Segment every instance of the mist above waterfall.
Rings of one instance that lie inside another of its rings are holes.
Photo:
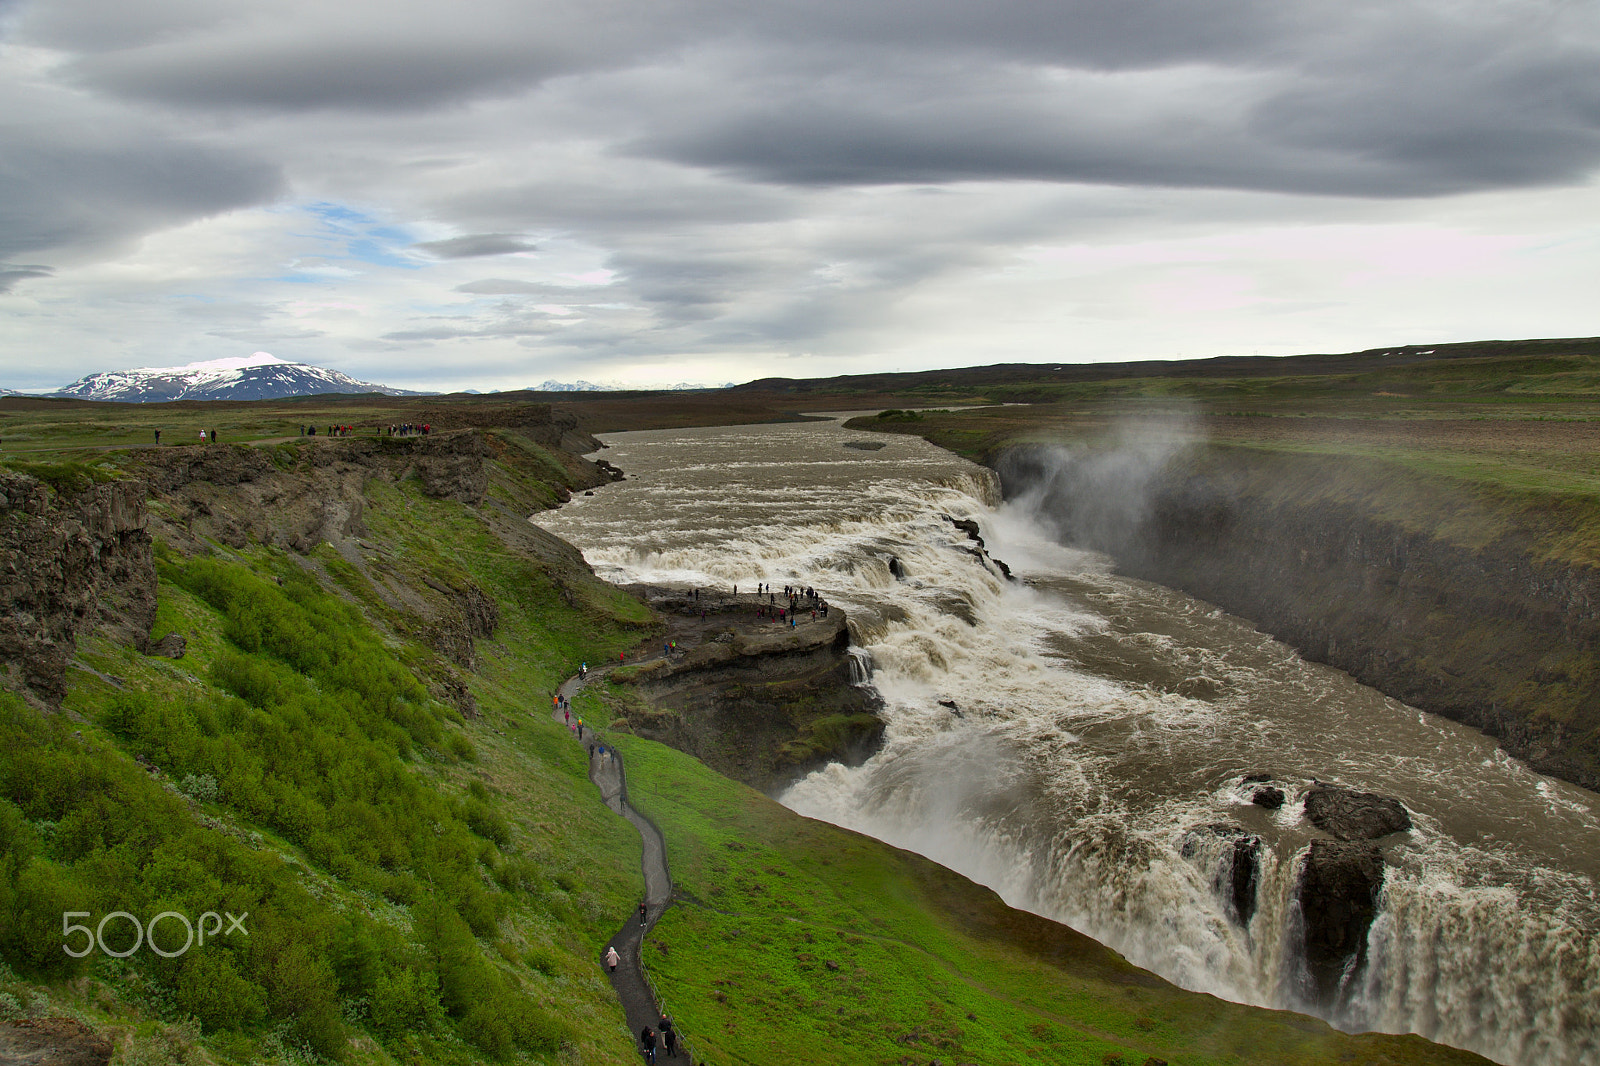
[[[1158,410],[1132,409],[1114,415],[1102,430],[1069,443],[1043,443],[1012,449],[997,464],[1009,503],[1035,516],[1063,543],[1105,552],[1140,543],[1156,506],[1157,493],[1174,462],[1188,456],[1204,443],[1204,431],[1196,409],[1188,403],[1175,403]]]

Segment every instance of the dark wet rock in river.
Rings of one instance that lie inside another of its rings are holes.
[[[1283,791],[1275,787],[1269,786],[1255,790],[1252,796],[1252,804],[1271,810],[1279,809],[1285,804],[1286,797]]]
[[[1258,772],[1245,775],[1242,778],[1242,784],[1259,784],[1273,781],[1275,776],[1270,773]]]
[[[905,568],[897,556],[889,556],[888,568],[892,576],[899,580],[904,580],[906,576]]]
[[[1225,823],[1212,823],[1191,828],[1185,834],[1179,848],[1181,855],[1210,873],[1214,890],[1229,909],[1230,916],[1242,927],[1248,927],[1257,907],[1257,889],[1259,880],[1261,839],[1238,826]]]
[[[1334,786],[1318,785],[1307,794],[1304,803],[1305,813],[1313,825],[1342,841],[1357,841],[1374,840],[1392,833],[1408,830],[1413,826],[1409,814],[1400,802],[1392,798]]]
[[[966,534],[969,540],[976,545],[976,549],[967,549],[979,560],[991,565],[1009,581],[1015,580],[1009,566],[1002,561],[989,555],[977,521],[972,519],[957,519],[948,514],[941,515],[958,530]]]
[[[1304,956],[1317,1001],[1326,1006],[1337,1002],[1345,975],[1356,973],[1365,961],[1367,934],[1376,912],[1377,898],[1384,881],[1384,863],[1378,846],[1367,842],[1314,840],[1301,867],[1296,893],[1304,924]]]
[[[880,441],[848,441],[843,443],[843,447],[856,450],[867,451],[875,451],[880,450],[886,446],[886,442]]]
[[[977,522],[971,519],[955,519],[947,515],[954,527],[965,533],[982,548],[984,541],[980,534],[980,528]]]

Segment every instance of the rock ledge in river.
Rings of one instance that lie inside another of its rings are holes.
[[[1303,803],[1306,814],[1313,825],[1342,841],[1357,841],[1374,840],[1392,833],[1408,830],[1413,826],[1409,814],[1400,802],[1392,798],[1335,786],[1319,785],[1308,792]]]

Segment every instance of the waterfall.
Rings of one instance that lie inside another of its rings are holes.
[[[994,476],[914,439],[894,438],[878,453],[846,452],[839,429],[827,424],[621,434],[607,456],[631,476],[538,521],[579,546],[600,574],[620,581],[749,588],[759,581],[811,585],[850,617],[852,682],[873,685],[884,699],[885,744],[866,764],[818,769],[780,797],[790,807],[919,852],[997,890],[1008,903],[1072,925],[1181,986],[1252,1004],[1317,1012],[1344,1029],[1414,1032],[1512,1064],[1597,1062],[1600,1025],[1600,816],[1594,796],[1527,771],[1470,730],[1416,711],[1313,663],[1203,602],[1114,574],[1103,557],[1063,547],[1020,506],[1001,504]],[[1384,841],[1385,877],[1363,956],[1333,997],[1317,995],[1305,957],[1306,919],[1295,893],[1314,829],[1305,822],[1301,801],[1313,777],[1397,797],[1410,809],[1416,828]],[[1023,579],[1014,583],[990,568],[957,522],[978,522],[987,551]],[[1250,778],[1267,774],[1286,799],[1276,811],[1254,805]]]

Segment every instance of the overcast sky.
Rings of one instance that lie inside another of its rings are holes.
[[[1600,6],[1588,0],[803,0],[471,0],[465,3],[272,0],[0,0],[0,386],[54,388],[89,372],[271,352],[401,387],[484,390],[579,378],[650,385],[1032,361],[1086,361],[1352,350],[1390,344],[1600,333]]]

